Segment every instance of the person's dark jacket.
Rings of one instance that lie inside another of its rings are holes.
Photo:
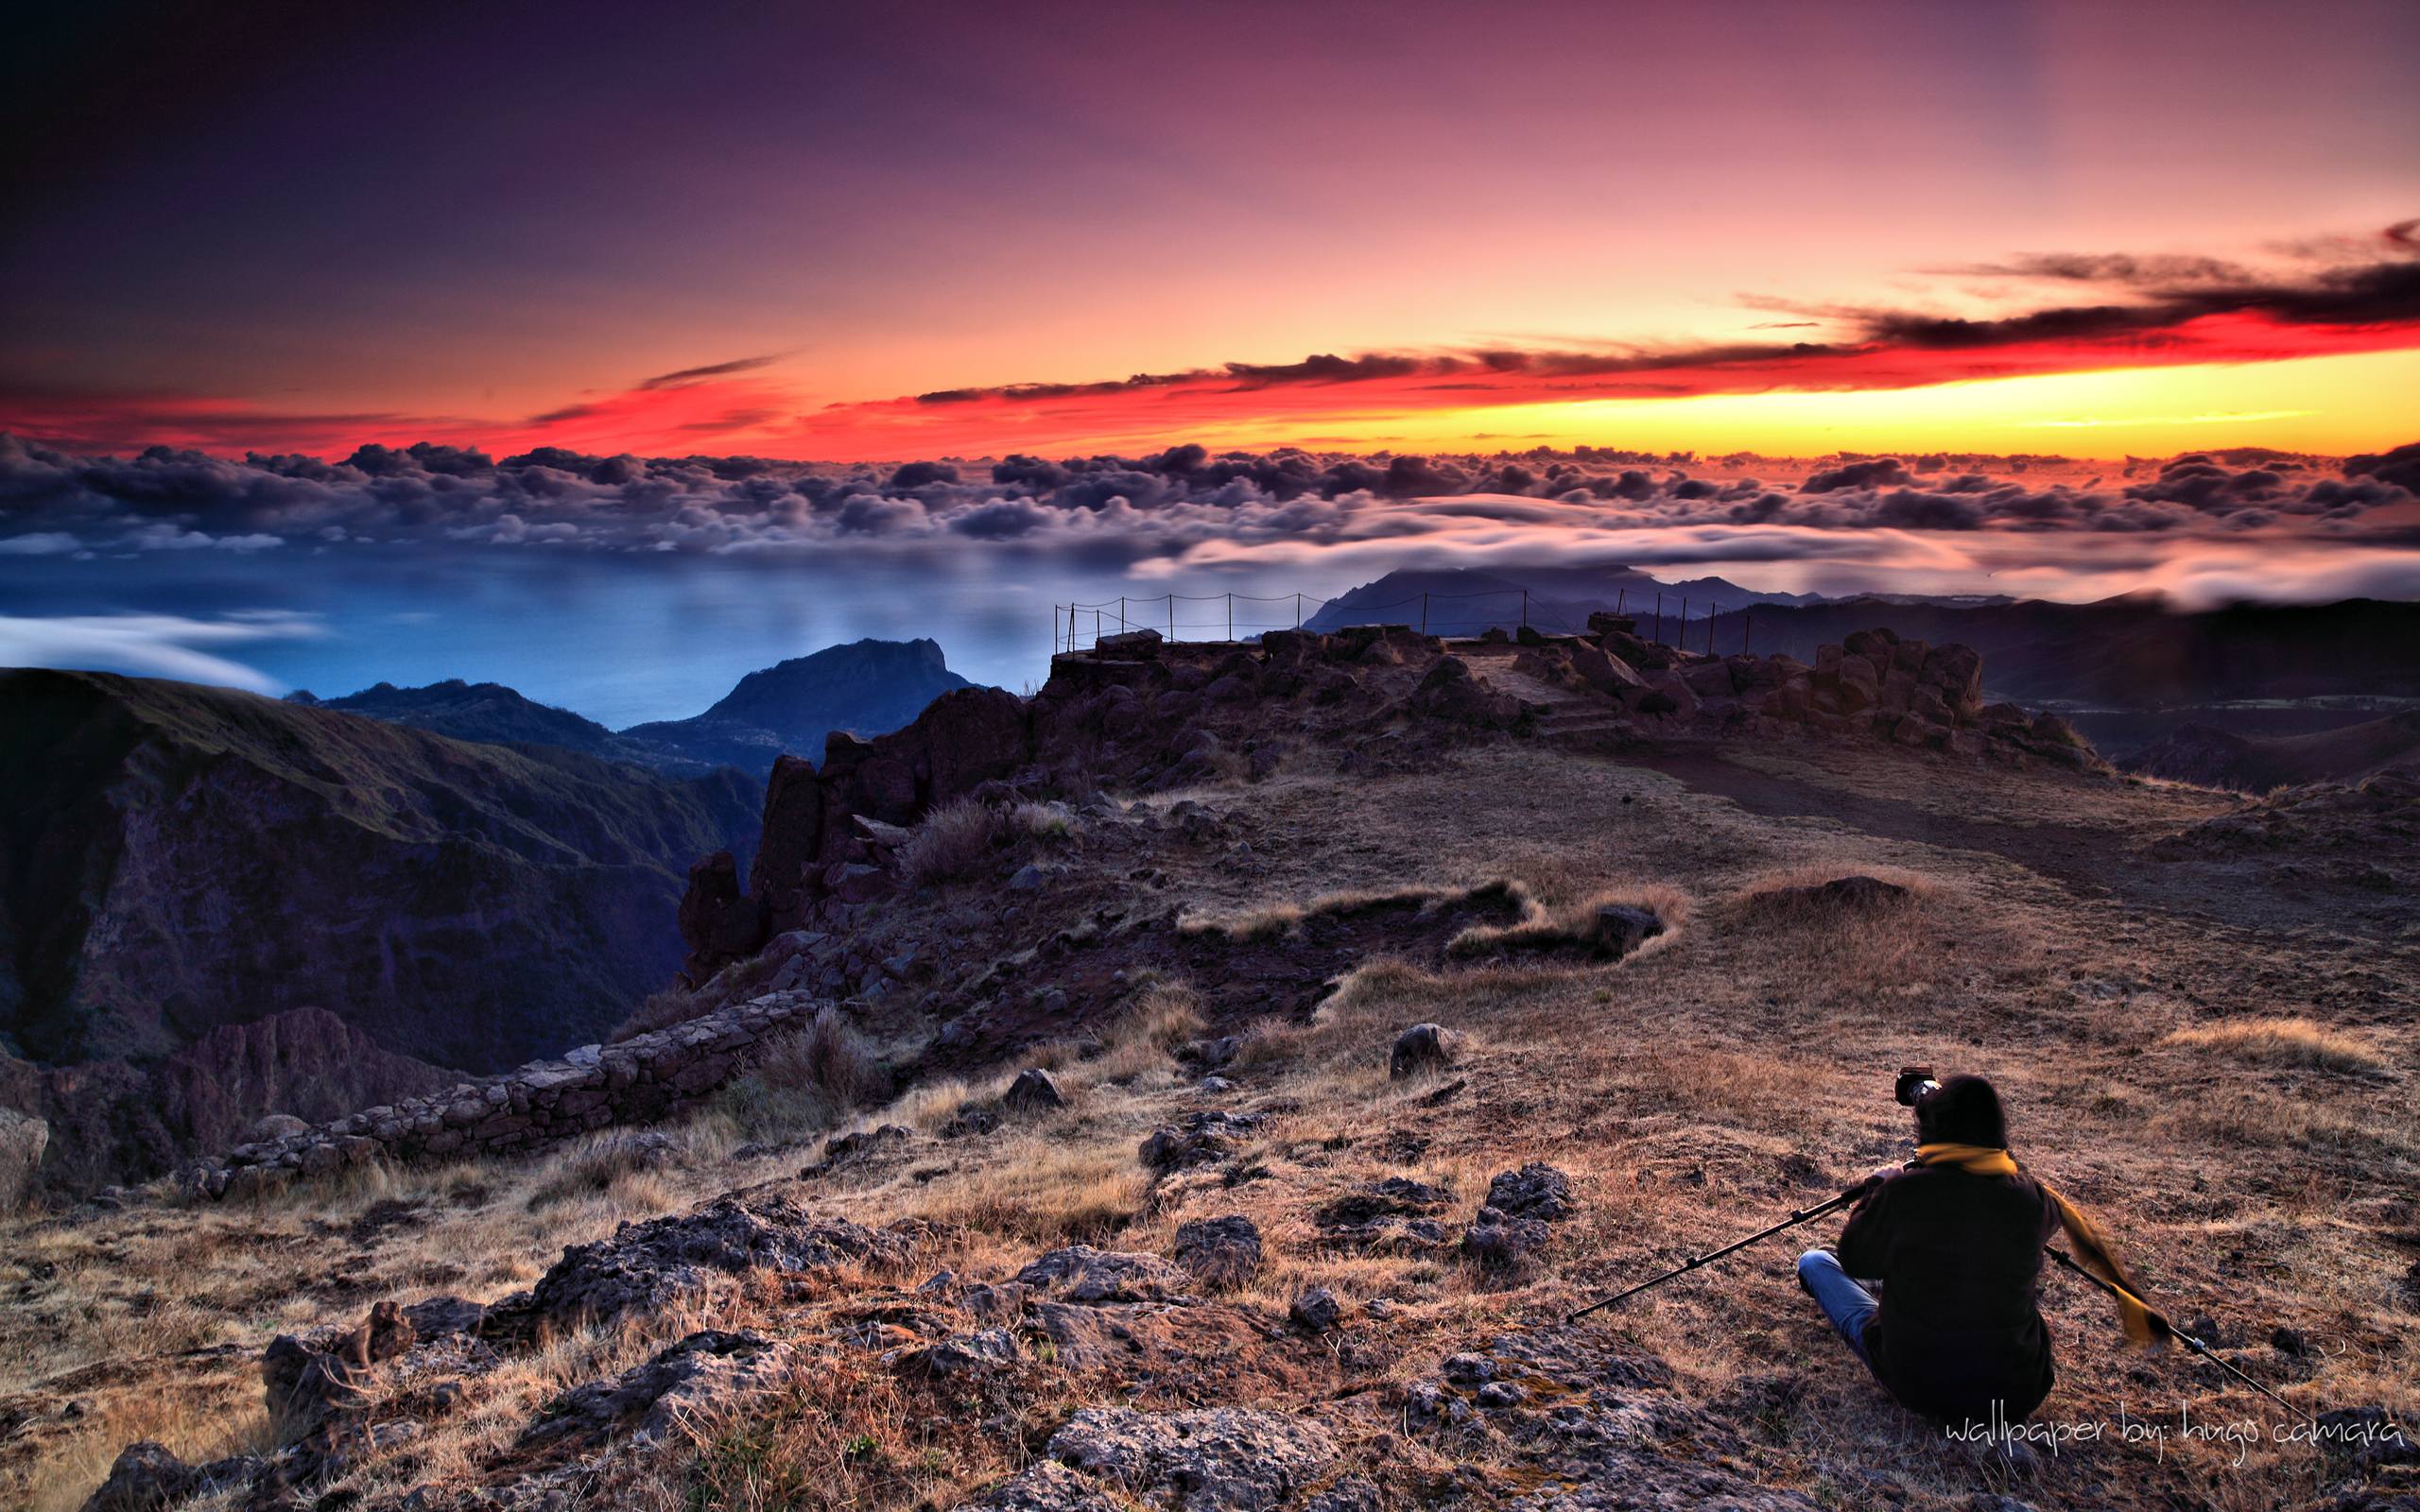
[[[1950,1424],[1988,1420],[1996,1399],[2006,1422],[2023,1421],[2049,1393],[2054,1378],[2048,1332],[2036,1306],[2044,1245],[2059,1228],[2056,1210],[2037,1183],[2025,1176],[1979,1176],[1945,1166],[1902,1170],[1883,1179],[1856,1205],[1841,1237],[1836,1256],[1849,1277],[1882,1281],[1879,1310],[1864,1341],[1880,1382],[1910,1410]]]

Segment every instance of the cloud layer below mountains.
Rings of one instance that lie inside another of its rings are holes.
[[[239,462],[159,447],[130,457],[76,455],[0,435],[0,558],[221,552],[272,558],[406,541],[456,549],[715,553],[850,551],[967,560],[1031,554],[1145,577],[1292,566],[1331,580],[1411,564],[1617,560],[1643,567],[1803,563],[1815,579],[1886,588],[1907,572],[1934,586],[1964,576],[2056,596],[2154,586],[2190,596],[2327,596],[2356,592],[2420,597],[2420,444],[2341,461],[2256,450],[2131,461],[2106,474],[2053,457],[1845,456],[1806,463],[1754,457],[1653,457],[1592,449],[1496,457],[1210,453],[1190,444],[1142,456],[835,468],[733,457],[635,458],[544,450],[501,458],[453,446],[364,447],[340,461],[255,454]]]

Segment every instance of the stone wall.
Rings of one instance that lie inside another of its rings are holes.
[[[530,1062],[513,1071],[366,1110],[268,1141],[241,1145],[190,1174],[195,1190],[210,1197],[255,1195],[281,1187],[297,1177],[321,1175],[372,1160],[524,1152],[607,1125],[653,1122],[695,1103],[742,1070],[752,1048],[779,1030],[807,1024],[831,1000],[798,992],[776,992],[614,1045],[585,1045],[558,1059]]]

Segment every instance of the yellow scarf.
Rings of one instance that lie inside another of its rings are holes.
[[[2054,1188],[2034,1178],[2054,1208],[2082,1264],[2109,1286],[2118,1301],[2125,1335],[2132,1343],[2153,1348],[2163,1347],[2174,1332],[2167,1320],[2141,1299],[2141,1289],[2125,1271],[2096,1225]],[[1951,1166],[1967,1173],[1985,1176],[2017,1176],[2021,1169],[2007,1149],[1958,1143],[1923,1143],[1917,1147],[1917,1163],[1926,1166]]]

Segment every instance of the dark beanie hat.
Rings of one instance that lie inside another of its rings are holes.
[[[2005,1116],[1996,1090],[1986,1079],[1971,1075],[1955,1075],[1943,1082],[1938,1090],[1918,1103],[1916,1109],[1920,1139],[1925,1143],[2005,1147],[2008,1143]]]

